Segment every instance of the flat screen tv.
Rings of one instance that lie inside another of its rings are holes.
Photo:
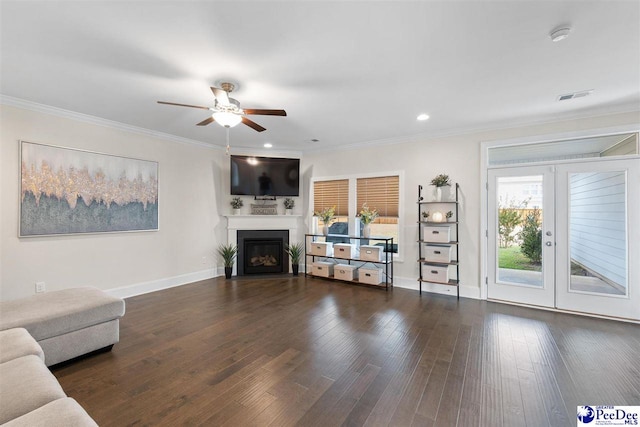
[[[299,159],[260,157],[231,155],[230,173],[231,195],[274,196],[299,196]]]

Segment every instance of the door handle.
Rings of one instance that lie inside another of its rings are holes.
[[[547,241],[545,244],[547,246],[552,246],[552,242]]]
[[[545,234],[548,236],[551,236],[552,235],[551,231],[547,231]]]

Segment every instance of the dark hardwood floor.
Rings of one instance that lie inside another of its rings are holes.
[[[424,294],[397,288],[389,292],[299,276],[234,280],[214,279],[127,299],[127,312],[121,322],[121,339],[111,353],[99,354],[53,370],[68,395],[75,398],[101,426],[151,425],[360,426],[576,426],[576,405],[597,404],[640,405],[640,326],[445,296]]]

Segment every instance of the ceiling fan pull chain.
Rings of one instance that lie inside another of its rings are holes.
[[[227,142],[226,149],[226,155],[230,155],[230,151],[229,136],[229,127],[226,127],[226,144]]]

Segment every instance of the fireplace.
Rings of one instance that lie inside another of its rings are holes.
[[[237,230],[238,253],[237,272],[238,276],[257,274],[270,274],[287,273],[289,270],[289,260],[284,247],[289,243],[289,230]]]

